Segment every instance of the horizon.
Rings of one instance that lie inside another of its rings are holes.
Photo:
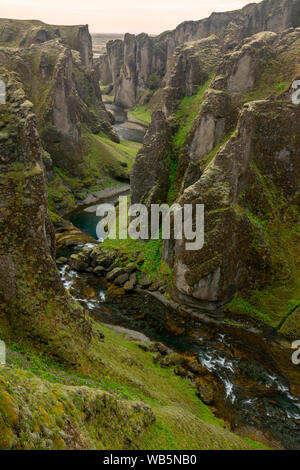
[[[166,0],[163,4],[158,0],[153,0],[150,5],[149,2],[140,2],[136,0],[129,0],[125,3],[120,0],[111,0],[108,6],[103,0],[86,0],[83,6],[80,0],[67,0],[62,4],[60,0],[43,0],[43,7],[38,0],[1,0],[1,18],[20,20],[38,20],[48,24],[59,25],[89,24],[90,34],[123,34],[127,33],[138,34],[144,32],[150,35],[157,35],[165,31],[174,29],[182,22],[200,20],[210,16],[214,12],[223,12],[237,10],[251,3],[260,3],[258,0],[212,0],[208,5],[197,0],[186,0],[184,7],[181,0]]]

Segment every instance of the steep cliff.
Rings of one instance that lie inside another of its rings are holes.
[[[77,364],[80,360],[80,350],[90,342],[90,327],[81,308],[66,294],[55,265],[55,241],[54,230],[47,214],[47,190],[43,167],[43,153],[32,103],[27,100],[21,85],[16,76],[1,69],[1,75],[6,78],[7,88],[7,103],[0,106],[0,120],[1,124],[0,141],[1,170],[0,187],[1,217],[0,222],[0,295],[1,315],[0,326],[2,338],[12,341],[15,337],[24,344],[29,343],[38,349],[47,349],[50,354],[68,364]],[[75,343],[72,339],[74,334],[79,336]]]
[[[0,74],[7,86],[7,103],[0,106],[0,337],[7,342],[7,364],[0,368],[0,449],[7,449],[199,449],[255,449],[260,445],[232,434],[197,397],[195,384],[179,377],[175,369],[176,355],[170,355],[168,367],[160,367],[156,359],[156,346],[142,341],[132,341],[92,320],[65,290],[55,265],[55,242],[53,226],[48,215],[46,175],[48,179],[50,209],[66,210],[95,183],[102,185],[104,176],[119,178],[128,176],[119,161],[107,149],[119,147],[102,103],[97,73],[92,67],[89,54],[90,47],[86,29],[58,27],[59,33],[38,22],[16,23],[5,19],[1,40],[7,44],[0,50]],[[137,179],[145,178],[143,191],[137,191],[133,198],[147,202],[162,202],[171,196],[170,189],[175,180],[174,159],[170,159],[176,133],[181,131],[182,103],[185,92],[193,102],[189,109],[195,111],[219,62],[214,54],[208,63],[197,45],[184,47],[173,64],[170,90],[177,92],[177,104],[169,119],[160,109],[156,112],[134,170]],[[236,108],[225,90],[219,91],[221,80],[214,82],[216,106],[207,103],[206,112],[212,115],[211,121],[222,120],[221,124],[215,124],[212,147],[236,124]],[[265,110],[265,103],[251,106],[246,117],[240,116],[239,130],[248,121],[250,129],[255,128],[257,132],[282,110],[286,116],[286,128],[295,129],[298,123],[298,116],[293,107],[275,103]],[[184,174],[192,161],[195,166],[201,157],[195,142],[190,155],[188,142],[200,140],[196,130],[202,120],[201,110],[188,137]],[[231,173],[232,163],[216,157],[216,165],[228,165],[230,175],[224,175],[235,188],[238,184]],[[280,166],[288,158],[294,158],[295,141],[288,154],[278,145]],[[191,182],[184,178],[187,193],[180,189],[178,201],[189,200]],[[208,49],[216,51],[219,46],[215,37],[207,41]],[[179,250],[176,268],[185,261],[186,252]],[[295,184],[286,185],[286,198],[294,194]],[[247,147],[240,158],[247,174]],[[278,186],[285,182],[283,169],[274,183]],[[183,79],[185,67],[190,71],[186,85]],[[267,141],[262,149],[258,142],[259,151],[267,153]],[[223,279],[220,295],[228,288]],[[298,166],[294,165],[293,173],[297,179]],[[238,137],[244,145],[245,132]],[[151,87],[158,77],[151,77]],[[291,45],[291,39],[287,39],[286,47]],[[245,204],[245,211],[253,208]],[[181,150],[177,139],[176,150]],[[128,48],[133,45],[129,37]]]
[[[261,3],[248,5],[240,10],[230,12],[214,13],[208,18],[198,21],[188,21],[181,24],[174,30],[166,32],[154,38],[144,34],[136,36],[126,34],[122,48],[119,42],[116,53],[112,52],[114,45],[109,46],[107,58],[103,59],[104,72],[107,77],[108,63],[112,71],[117,60],[118,64],[118,74],[112,74],[112,79],[115,91],[115,100],[117,104],[127,107],[131,107],[138,103],[149,89],[157,89],[163,83],[163,79],[168,80],[171,70],[174,52],[177,47],[187,42],[196,41],[215,35],[222,41],[226,50],[230,50],[237,46],[243,39],[262,31],[271,31],[279,33],[290,27],[297,27],[300,15],[300,5],[298,0],[265,0]],[[118,52],[122,49],[124,56],[123,62],[120,66],[122,57]]]
[[[40,44],[55,39],[60,39],[64,45],[80,53],[81,61],[83,66],[90,68],[93,64],[92,40],[87,25],[83,26],[61,26],[49,25],[37,20],[22,20],[0,19],[0,46],[14,48],[27,48],[34,44]]]
[[[76,206],[77,201],[84,199],[89,191],[99,189],[111,182],[129,179],[127,163],[132,157],[127,154],[117,152],[113,145],[120,141],[111,124],[112,118],[107,113],[103,103],[99,83],[99,74],[97,68],[92,67],[91,45],[88,29],[84,27],[62,27],[57,31],[51,26],[43,25],[44,30],[48,32],[43,41],[34,41],[30,39],[33,32],[32,22],[15,22],[11,20],[2,20],[2,43],[6,45],[0,51],[0,63],[18,74],[28,98],[32,101],[38,120],[38,125],[44,151],[44,159],[49,185],[50,208],[52,213],[64,213]],[[26,36],[20,47],[12,47],[9,35],[4,34],[8,27],[12,29],[21,36]]]
[[[257,33],[226,54],[216,54],[219,59],[214,61],[214,72],[205,84],[200,76],[197,93],[180,101],[180,95],[189,94],[188,86],[190,77],[189,54],[182,55],[190,46],[179,47],[173,59],[173,72],[168,79],[178,87],[166,87],[163,91],[162,108],[173,133],[171,156],[165,152],[160,158],[170,162],[171,168],[168,196],[162,202],[205,204],[205,244],[203,250],[185,251],[185,241],[165,241],[163,257],[174,270],[176,287],[173,294],[183,302],[207,311],[218,312],[229,302],[227,313],[251,318],[275,327],[300,296],[298,267],[299,251],[299,144],[298,140],[299,108],[291,102],[292,84],[300,75],[299,63],[294,58],[299,55],[300,29],[292,28],[279,35],[272,32]],[[280,330],[292,338],[299,336],[299,321],[293,316]],[[143,167],[147,168],[152,163],[150,176],[159,169],[153,153],[149,156],[146,146],[139,154],[144,156]],[[132,194],[135,202],[149,202],[143,198],[137,199],[137,169],[140,164],[138,158],[132,170]],[[153,188],[161,187],[159,170],[152,184]],[[147,137],[154,142],[159,136],[158,132]]]

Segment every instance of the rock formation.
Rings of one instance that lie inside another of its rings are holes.
[[[163,80],[168,80],[172,65],[174,52],[177,47],[187,42],[196,41],[215,35],[224,43],[224,48],[231,50],[235,47],[244,39],[262,31],[270,31],[279,33],[291,27],[297,27],[300,14],[300,6],[298,0],[265,0],[261,3],[248,5],[240,10],[230,12],[214,13],[208,18],[198,21],[188,21],[181,24],[174,30],[166,32],[154,38],[142,33],[137,36],[126,34],[123,44],[119,40],[108,45],[107,52],[107,57],[100,59],[103,67],[103,74],[107,77],[111,74],[115,92],[115,103],[125,107],[131,107],[138,103],[151,87],[158,88]]]
[[[20,341],[32,343],[36,349],[46,348],[52,356],[70,365],[77,365],[80,361],[79,356],[80,348],[86,347],[90,340],[90,327],[83,310],[69,296],[65,291],[55,265],[55,233],[47,212],[47,189],[43,166],[43,153],[32,103],[27,100],[25,93],[15,74],[1,70],[7,84],[7,103],[0,106],[0,120],[1,124],[0,139],[0,201],[1,207],[0,230],[0,295],[1,315],[0,326],[3,339],[11,340],[16,336]],[[73,343],[72,334],[78,335],[79,342]]]
[[[147,134],[146,134],[142,151],[138,153],[134,165],[131,175],[131,179],[133,182],[131,193],[131,200],[133,204],[139,202],[146,202],[148,206],[155,204],[161,203],[166,200],[169,188],[169,182],[171,171],[170,165],[171,137],[170,127],[167,122],[164,115],[160,110],[153,114],[153,119]]]
[[[63,44],[71,49],[78,51],[80,54],[82,65],[89,68],[93,65],[92,41],[89,32],[88,26],[58,26],[46,24],[40,21],[27,20],[22,20],[0,19],[0,47],[27,48],[34,44],[41,44],[54,39],[59,39]]]
[[[205,204],[205,244],[203,249],[195,252],[185,250],[185,241],[165,241],[163,257],[175,271],[176,295],[183,302],[211,312],[218,311],[237,294],[248,300],[253,297],[251,292],[273,292],[277,297],[278,309],[282,308],[279,290],[274,286],[287,285],[293,290],[298,235],[294,227],[299,216],[299,146],[297,129],[300,117],[298,106],[291,103],[292,83],[299,75],[299,68],[294,58],[299,52],[300,28],[291,28],[278,35],[273,32],[261,32],[243,40],[240,45],[224,54],[215,37],[205,40],[214,45],[210,74],[201,67],[196,68],[197,74],[191,74],[197,50],[203,52],[200,41],[189,43],[176,49],[168,81],[169,86],[157,92],[162,96],[160,120],[165,119],[172,132],[171,153],[166,149],[157,162],[157,151],[148,152],[148,143],[141,150],[132,171],[131,190],[134,202],[151,203],[152,193],[160,188],[161,202],[167,202],[166,194],[174,194],[173,201],[181,204]],[[176,164],[175,176],[169,177],[169,193],[162,183],[160,161]],[[147,142],[154,142],[160,138],[160,130],[155,130],[156,112],[147,135]],[[296,320],[284,331],[292,337],[296,337],[299,327]],[[270,6],[269,2],[245,8],[246,12]],[[256,295],[253,309],[266,308]],[[285,15],[284,20],[268,23],[279,27],[289,16]],[[142,191],[148,185],[147,172],[152,190]],[[140,185],[140,175],[146,184]],[[209,75],[209,83],[203,84]],[[190,105],[183,104],[190,99]]]
[[[99,69],[93,66],[91,39],[87,27],[56,27],[34,22],[1,20],[0,63],[13,72],[18,74],[28,98],[32,101],[38,121],[38,126],[44,151],[44,161],[50,186],[51,208],[52,213],[63,213],[75,206],[77,200],[84,200],[90,188],[101,188],[106,179],[128,179],[128,171],[118,160],[118,156],[112,158],[110,148],[103,144],[99,135],[106,135],[108,139],[118,143],[119,139],[111,124],[113,118],[107,113],[103,103],[99,83]],[[9,31],[14,31],[14,36],[9,35]],[[37,40],[37,28],[40,33]]]

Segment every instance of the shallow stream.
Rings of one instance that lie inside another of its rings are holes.
[[[280,341],[252,329],[230,324],[223,321],[206,321],[199,319],[183,317],[179,312],[164,305],[150,294],[142,293],[112,298],[108,297],[104,282],[92,274],[80,274],[63,265],[61,275],[64,285],[79,302],[86,306],[92,316],[103,323],[120,326],[143,333],[152,340],[161,342],[170,348],[187,356],[195,357],[215,378],[216,397],[214,401],[214,412],[228,423],[233,431],[260,441],[288,449],[300,449],[300,399],[300,381],[299,366],[292,365],[291,358],[292,351]],[[146,129],[138,128],[127,129],[127,113],[121,108],[111,103],[105,103],[108,109],[113,113],[116,120],[115,128],[122,139],[142,141]],[[94,237],[99,218],[92,212],[81,210],[71,215],[70,220],[75,226]]]

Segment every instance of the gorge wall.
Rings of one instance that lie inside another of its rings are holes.
[[[0,205],[1,209],[0,222],[0,298],[1,312],[0,327],[2,340],[12,341],[16,338],[24,344],[30,343],[38,350],[46,349],[50,355],[69,365],[77,365],[80,361],[80,349],[87,346],[90,340],[91,330],[83,310],[71,298],[62,285],[55,261],[55,233],[47,211],[47,190],[43,160],[43,152],[32,103],[27,100],[24,90],[16,75],[1,68],[1,75],[7,83],[7,103],[0,106],[0,121],[1,125],[0,138]],[[75,343],[72,339],[73,334],[79,336]]]
[[[248,5],[240,10],[222,13],[213,13],[209,18],[198,21],[188,21],[181,24],[174,30],[163,33],[155,38],[143,33],[139,35],[126,34],[123,41],[110,41],[107,46],[107,55],[100,58],[100,76],[103,84],[113,83],[116,104],[129,108],[138,104],[142,104],[150,98],[152,93],[160,87],[169,84],[173,55],[176,48],[187,42],[195,41],[215,35],[222,41],[224,50],[230,50],[237,46],[243,39],[261,31],[272,31],[278,33],[290,27],[297,27],[300,15],[300,6],[298,0],[265,0],[261,3]]]
[[[107,112],[103,103],[99,83],[98,68],[93,66],[92,43],[87,26],[62,27],[48,25],[35,21],[0,20],[0,65],[17,74],[28,98],[32,102],[38,121],[38,127],[43,147],[43,158],[49,185],[50,208],[53,220],[57,219],[57,214],[66,212],[74,207],[77,202],[85,198],[91,188],[100,189],[109,181],[129,179],[128,170],[119,160],[117,152],[113,152],[106,142],[119,142],[119,138],[112,127],[113,119]],[[107,141],[103,142],[100,136],[106,137]]]
[[[169,85],[157,92],[159,106],[152,116],[152,123],[131,173],[131,202],[156,203],[205,204],[205,243],[203,249],[195,252],[185,250],[186,240],[164,241],[163,257],[174,271],[175,287],[173,295],[183,303],[211,312],[217,312],[225,308],[240,315],[244,312],[256,319],[275,326],[281,312],[285,311],[285,295],[297,298],[300,293],[297,279],[299,235],[299,131],[300,107],[292,103],[292,84],[300,75],[299,61],[300,43],[300,28],[290,28],[278,34],[270,31],[257,33],[241,41],[239,45],[224,53],[224,42],[214,36],[178,47],[170,62]],[[281,330],[295,339],[299,333],[299,323],[294,317]],[[167,127],[170,133],[168,150],[156,147]],[[270,7],[270,1],[246,7],[243,12]],[[287,2],[286,6],[298,9],[300,2]]]

